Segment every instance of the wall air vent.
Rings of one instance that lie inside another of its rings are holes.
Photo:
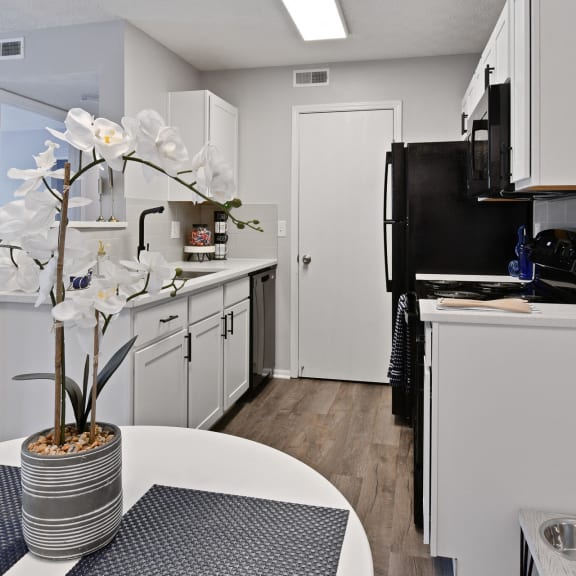
[[[300,87],[325,86],[329,84],[329,69],[302,70],[295,70],[293,73],[293,87]]]
[[[24,57],[24,38],[15,38],[11,39],[0,39],[0,59],[18,59]]]

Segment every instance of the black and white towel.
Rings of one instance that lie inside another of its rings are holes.
[[[410,348],[408,344],[409,340],[409,327],[405,319],[405,313],[407,309],[408,299],[407,294],[403,294],[399,297],[394,328],[392,344],[392,350],[388,372],[388,376],[391,386],[397,388],[403,388],[407,393],[410,389]]]

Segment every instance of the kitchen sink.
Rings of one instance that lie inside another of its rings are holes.
[[[195,270],[183,270],[181,274],[178,279],[184,280],[184,279],[188,280],[197,278],[216,273],[222,270],[208,270],[210,271],[205,270],[201,271]]]
[[[576,518],[555,518],[543,522],[540,527],[540,534],[547,545],[567,559],[576,561]]]

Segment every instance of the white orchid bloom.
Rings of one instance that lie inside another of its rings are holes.
[[[19,242],[22,236],[37,233],[46,233],[54,221],[57,210],[58,200],[47,193],[36,191],[32,191],[27,194],[26,199],[13,201],[6,204],[0,208],[0,236],[4,241]]]
[[[49,258],[48,262],[40,272],[39,277],[40,291],[35,305],[38,306],[47,301],[56,281],[56,270],[59,232],[58,228],[51,228],[46,235],[30,235],[23,238],[22,244],[29,254],[41,262],[45,262]],[[64,264],[63,262],[64,278],[85,275],[89,269],[95,264],[95,259],[82,233],[75,229],[68,229],[66,237]]]
[[[35,308],[48,301],[56,279],[56,274],[57,260],[53,256],[39,273],[39,289],[38,296],[35,303]]]
[[[37,292],[39,285],[39,269],[35,262],[23,250],[14,250],[12,255],[14,263],[6,250],[2,250],[0,256],[0,284],[4,290],[18,290],[30,293]]]
[[[169,264],[164,258],[162,254],[155,252],[142,251],[139,256],[139,260],[127,261],[123,260],[119,262],[130,270],[146,274],[149,278],[148,280],[147,291],[152,294],[158,293],[166,281],[174,276],[175,268]]]
[[[136,118],[126,117],[122,118],[122,124],[129,136],[135,141],[137,154],[140,158],[160,167],[171,176],[176,176],[178,171],[182,169],[189,158],[188,152],[176,128],[168,127],[162,117],[155,110],[144,110],[137,114]],[[144,166],[144,174],[148,179],[154,171],[150,167]]]
[[[143,271],[139,272],[134,272],[109,260],[106,260],[100,264],[100,272],[103,277],[112,284],[119,293],[133,294],[141,289],[140,285],[146,274]]]
[[[44,143],[48,147],[45,151],[34,157],[36,165],[36,169],[19,169],[13,168],[9,169],[7,174],[9,178],[16,179],[22,179],[24,181],[14,194],[16,197],[25,196],[29,192],[38,188],[42,182],[43,178],[51,177],[60,179],[64,177],[64,173],[63,169],[53,170],[52,169],[56,162],[54,151],[59,145],[49,140]]]
[[[91,152],[94,147],[94,117],[86,111],[80,108],[71,108],[68,113],[64,123],[67,131],[63,133],[48,127],[47,129],[54,137],[67,142],[75,148],[85,152]]]
[[[106,316],[118,314],[126,303],[126,296],[117,295],[114,285],[105,280],[94,279],[88,289],[75,293],[52,309],[52,314],[54,318],[62,323],[75,334],[83,351],[89,354],[93,354],[93,345],[94,329],[96,325],[96,310]]]
[[[217,147],[208,142],[202,148],[194,157],[192,161],[192,168],[195,173],[196,185],[199,191],[210,198],[216,198],[219,202],[224,202],[233,198],[235,190],[233,170],[223,159]]]
[[[128,132],[125,132],[121,126],[104,118],[97,118],[94,123],[94,141],[97,154],[106,160],[107,164],[114,170],[119,171],[123,169],[123,156],[133,150],[134,144],[133,139]]]

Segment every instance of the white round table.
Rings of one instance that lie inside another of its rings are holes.
[[[337,576],[373,576],[372,557],[367,537],[358,516],[344,497],[328,480],[308,466],[283,452],[249,440],[216,432],[179,428],[134,426],[122,428],[124,513],[154,484],[159,484],[312,505],[348,509],[349,516],[338,569]],[[35,574],[46,576],[60,576],[65,574],[77,561],[45,561],[28,553],[7,572],[6,576],[21,576]],[[0,442],[0,464],[20,466],[20,447],[23,439]]]

